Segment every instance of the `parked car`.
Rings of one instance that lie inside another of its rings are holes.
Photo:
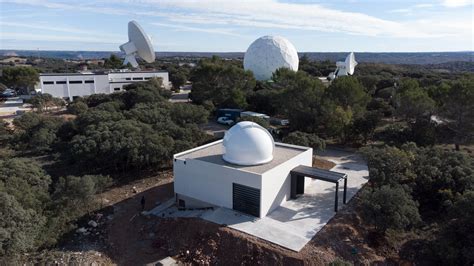
[[[228,117],[219,117],[217,120],[218,123],[226,125],[230,125],[229,126],[234,124],[234,121]]]

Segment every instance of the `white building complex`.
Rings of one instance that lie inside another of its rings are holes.
[[[310,167],[312,163],[312,148],[298,146],[279,143],[275,143],[272,137],[266,129],[253,122],[240,122],[231,128],[226,134],[224,139],[174,155],[174,188],[178,206],[188,208],[218,206],[232,209],[258,217],[263,217],[286,201],[290,199],[292,191],[292,180],[290,172],[296,167],[302,165]]]
[[[74,97],[91,95],[101,93],[107,94],[122,91],[124,86],[136,82],[147,81],[154,77],[161,78],[165,88],[169,88],[169,83],[168,72],[164,71],[126,71],[128,72],[90,73],[44,73],[40,74],[40,82],[37,88],[38,92],[51,94],[54,97],[67,99],[72,101]]]

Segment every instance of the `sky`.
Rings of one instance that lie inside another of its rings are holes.
[[[0,49],[33,50],[118,51],[120,44],[127,42],[127,22],[135,19],[151,38],[155,51],[232,52],[244,52],[256,38],[266,35],[280,35],[291,41],[299,52],[421,52],[444,51],[474,51],[474,0],[335,0],[331,1],[293,0],[105,0],[96,1],[53,0],[0,0]]]

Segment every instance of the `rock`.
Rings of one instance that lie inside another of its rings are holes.
[[[112,215],[108,215],[107,218],[109,220],[111,220],[115,217]]]
[[[78,233],[83,233],[87,232],[87,229],[83,227],[80,228],[75,231]]]
[[[88,223],[89,226],[96,227],[98,226],[97,222],[96,222],[92,220],[91,219]]]
[[[134,185],[132,188],[133,193],[138,193],[138,191],[136,187]]]

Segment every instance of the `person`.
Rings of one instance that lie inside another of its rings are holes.
[[[143,210],[144,212],[145,207],[146,199],[145,201],[145,196],[142,196],[141,201],[142,212]]]

